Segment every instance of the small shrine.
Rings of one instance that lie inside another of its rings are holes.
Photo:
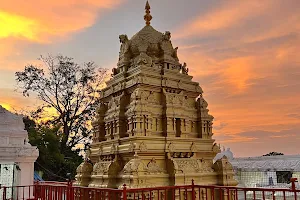
[[[24,129],[23,117],[12,113],[7,110],[0,105],[0,184],[3,186],[15,186],[32,185],[34,177],[34,163],[38,157],[39,153],[37,148],[32,146],[28,142],[28,133]],[[7,196],[11,196],[11,189],[8,189]],[[29,194],[24,194],[25,196]]]
[[[212,125],[213,117],[209,114],[208,105],[203,96],[203,92],[198,82],[193,82],[186,63],[180,63],[177,53],[178,47],[174,47],[171,41],[171,34],[168,30],[162,33],[154,29],[150,24],[152,17],[150,13],[150,6],[148,2],[145,7],[146,13],[144,17],[146,24],[142,29],[129,39],[127,35],[120,35],[119,39],[121,44],[117,66],[113,71],[112,78],[106,83],[107,87],[102,91],[100,99],[101,103],[97,111],[97,119],[93,122],[94,131],[93,142],[87,156],[91,162],[86,160],[77,168],[76,184],[82,186],[112,188],[120,188],[125,184],[130,188],[182,185],[190,185],[193,179],[195,184],[236,185],[233,168],[225,156],[213,163],[213,158],[220,152],[220,148],[212,137],[213,133]]]

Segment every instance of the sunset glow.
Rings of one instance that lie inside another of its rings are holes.
[[[8,104],[0,102],[0,105],[6,109],[10,111],[12,111],[12,108],[10,104]]]
[[[3,12],[0,11],[0,28],[1,26],[0,34],[0,38],[15,37],[24,37],[28,39],[33,40],[35,39],[35,34],[34,34],[32,29],[34,29],[35,22],[34,21],[21,16],[14,15],[9,13]]]
[[[286,154],[299,154],[300,132],[300,17],[299,9],[300,1],[296,0],[285,1],[279,0],[209,1],[189,0],[188,4],[180,0],[168,0],[160,1],[150,0],[152,18],[151,25],[160,32],[170,31],[172,35],[172,43],[174,47],[178,46],[178,56],[181,63],[186,62],[193,79],[201,84],[210,112],[215,117],[214,126],[215,140],[222,145],[230,147],[237,156],[248,156],[261,155],[273,151],[282,152]],[[120,46],[118,35],[127,34],[129,38],[144,26],[144,1],[85,0],[37,1],[33,0],[25,1],[5,1],[0,7],[0,104],[10,110],[31,110],[39,103],[33,96],[28,98],[22,97],[21,93],[15,92],[16,86],[14,73],[23,69],[26,64],[35,63],[39,55],[56,54],[61,53],[67,56],[74,57],[77,62],[82,63],[92,60],[98,65],[105,68],[111,68],[116,66]]]

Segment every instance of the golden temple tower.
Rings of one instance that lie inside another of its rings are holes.
[[[101,103],[97,112],[97,120],[93,123],[94,129],[94,136],[89,155],[93,165],[86,162],[79,165],[76,185],[99,187],[120,188],[125,183],[129,188],[133,188],[191,184],[192,179],[198,184],[236,185],[233,175],[232,166],[225,157],[213,164],[213,159],[221,149],[214,143],[212,125],[213,117],[208,114],[208,105],[202,95],[203,91],[197,82],[193,82],[188,70],[186,63],[180,64],[177,54],[178,47],[174,48],[171,41],[171,32],[162,33],[154,29],[150,24],[152,17],[150,13],[150,6],[147,1],[145,9],[146,13],[144,17],[146,25],[130,39],[126,35],[119,35],[121,45],[117,67],[113,69],[113,76],[107,83],[107,87],[101,92]]]

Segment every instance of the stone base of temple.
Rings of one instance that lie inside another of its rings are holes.
[[[105,141],[98,144],[92,144],[90,158],[94,165],[92,169],[84,172],[80,172],[82,167],[78,169],[77,180],[77,185],[105,188],[122,188],[125,183],[128,188],[154,187],[161,186],[184,185],[190,185],[193,179],[195,184],[232,185],[236,185],[233,175],[232,167],[225,157],[213,164],[212,159],[218,152],[216,148],[212,148],[214,140],[210,139],[188,138],[175,138],[153,137],[139,136],[135,137],[128,137],[117,140]],[[85,177],[85,179],[80,179],[80,177]]]

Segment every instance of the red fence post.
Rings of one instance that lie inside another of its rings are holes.
[[[39,196],[40,192],[38,191],[39,187],[38,184],[39,186],[39,181],[34,181],[34,185],[33,194],[34,199],[38,199],[40,195]]]
[[[192,181],[192,200],[195,200],[195,186],[193,178]]]
[[[2,200],[6,200],[6,186],[4,186],[3,189],[3,196]]]
[[[123,200],[127,200],[127,193],[126,188],[126,184],[124,184],[123,187]]]
[[[296,190],[296,186],[295,183],[297,182],[297,178],[292,178],[290,179],[291,183],[291,188],[293,191]]]
[[[294,183],[298,182],[297,179],[298,178],[292,178],[290,179],[291,183],[291,190],[294,191],[294,196],[295,200],[297,199],[296,184]]]
[[[66,199],[69,200],[73,200],[74,199],[73,192],[72,193],[73,189],[72,181],[70,180],[68,180],[67,187],[67,195],[66,193],[67,197]]]

